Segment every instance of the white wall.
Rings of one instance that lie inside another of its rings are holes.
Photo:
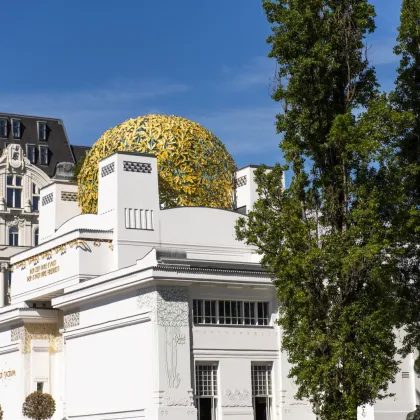
[[[66,340],[66,408],[68,416],[73,416],[134,411],[139,411],[145,408],[151,398],[150,379],[152,375],[150,360],[151,356],[150,323],[144,323],[109,330]]]

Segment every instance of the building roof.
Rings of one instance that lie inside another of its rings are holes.
[[[36,145],[36,160],[34,164],[45,172],[49,177],[53,177],[55,173],[57,163],[62,162],[68,162],[76,164],[79,158],[86,153],[86,147],[82,146],[71,146],[69,142],[63,122],[61,119],[42,116],[30,116],[18,114],[0,113],[0,119],[7,119],[7,137],[0,137],[0,148],[5,149],[6,145],[11,143],[18,144],[22,147],[26,155],[27,152],[27,145]],[[49,154],[48,165],[41,165],[39,147],[43,145],[48,146]],[[38,122],[45,122],[47,126],[47,136],[46,140],[40,140],[38,137]],[[20,120],[20,137],[16,139],[13,135],[12,119]]]

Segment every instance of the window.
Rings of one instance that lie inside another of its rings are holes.
[[[13,137],[16,138],[20,138],[21,136],[21,121],[17,119],[12,119],[12,129]]]
[[[47,126],[46,122],[40,121],[38,121],[38,140],[47,140]]]
[[[195,371],[196,378],[195,383],[195,392],[196,404],[198,412],[198,420],[217,420],[217,397],[218,393],[217,378],[217,364],[213,363],[209,364],[200,363],[196,364]]]
[[[251,369],[252,391],[252,396],[254,415],[254,420],[270,420],[271,416],[272,392],[272,382],[271,378],[272,372],[272,366],[270,365],[252,364]]]
[[[37,228],[35,228],[34,233],[34,246],[38,246],[39,244],[39,229]]]
[[[269,302],[231,301],[200,300],[193,300],[193,316],[194,324],[208,324],[231,325],[241,325],[266,326],[270,325]]]
[[[7,175],[7,207],[12,208],[21,208],[22,185],[22,177],[15,175]]]
[[[19,238],[18,229],[17,227],[13,227],[9,229],[9,246],[18,246],[19,244]]]
[[[4,118],[1,118],[0,121],[0,137],[8,137],[8,120]]]
[[[43,382],[37,382],[37,392],[43,393],[41,392],[43,392],[44,384]]]
[[[27,157],[32,164],[34,164],[36,161],[36,146],[32,144],[27,144]]]
[[[33,183],[32,186],[32,211],[39,211],[40,192],[40,191],[37,185]]]
[[[39,147],[40,153],[40,161],[41,165],[48,165],[49,159],[49,150],[47,146],[41,146]]]

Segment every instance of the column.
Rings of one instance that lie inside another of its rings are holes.
[[[8,264],[6,263],[2,263],[0,267],[0,307],[4,307],[4,306],[8,305]]]

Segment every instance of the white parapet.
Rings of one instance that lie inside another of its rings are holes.
[[[55,181],[40,190],[40,216],[39,243],[42,243],[50,239],[61,225],[70,219],[80,214],[81,210],[78,204],[77,194],[78,190],[77,185],[64,181]]]

